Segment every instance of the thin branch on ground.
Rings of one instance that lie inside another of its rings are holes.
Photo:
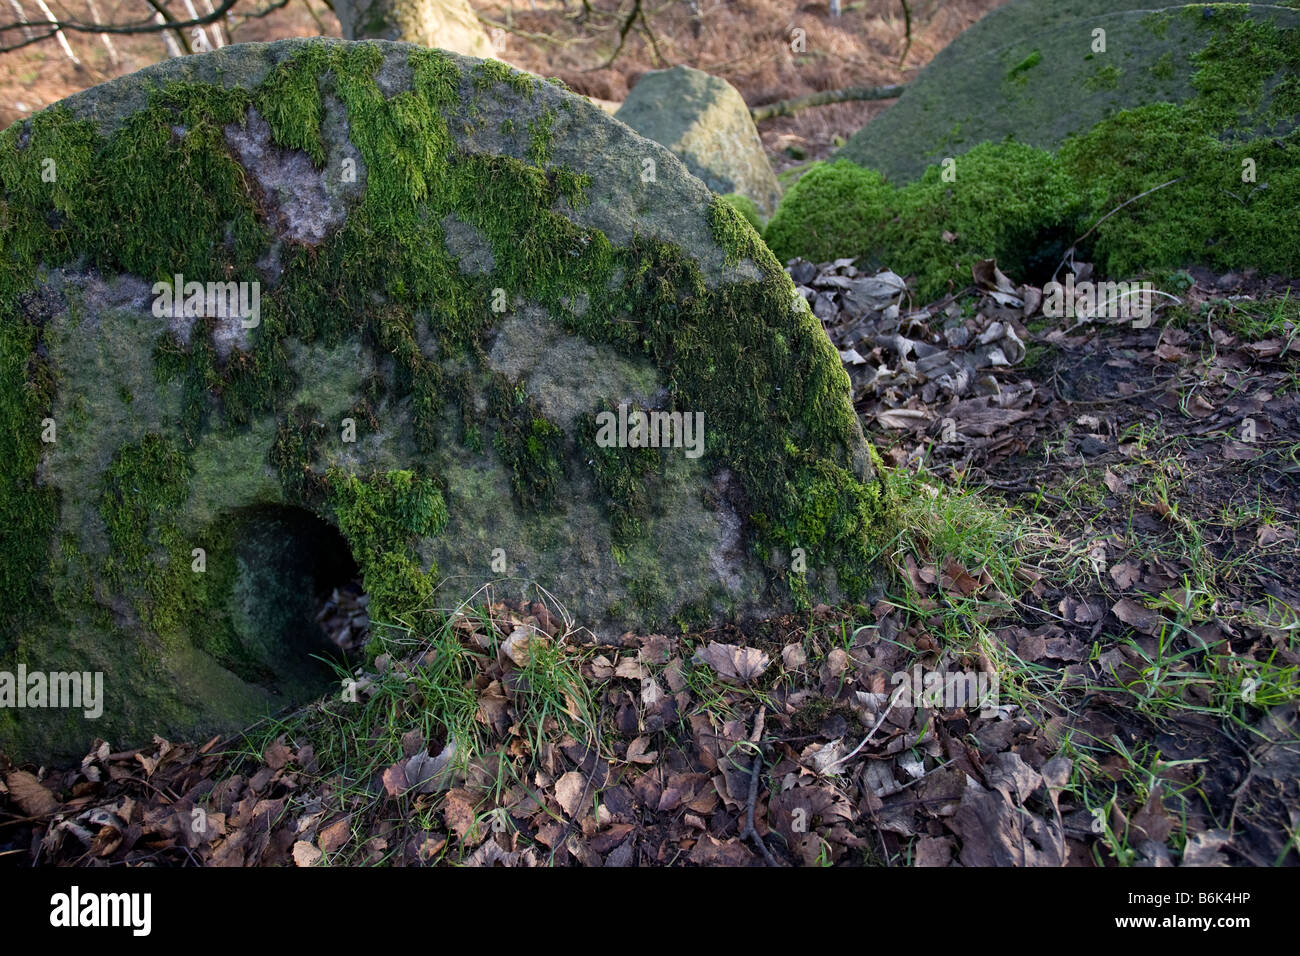
[[[1181,181],[1185,177],[1177,177],[1145,191],[1128,199],[1105,214],[1086,232],[1075,240],[1067,250],[1053,274],[1053,282],[1061,269],[1074,253],[1079,243],[1088,237],[1103,223],[1113,215],[1132,203],[1161,189]]]
[[[889,700],[888,704],[881,713],[876,723],[862,741],[853,751],[830,764],[826,767],[824,772],[827,773],[856,756],[871,740],[882,725],[906,688],[906,684],[900,684]]]
[[[883,86],[869,87],[858,86],[814,93],[761,106],[751,108],[750,113],[755,123],[781,116],[787,116],[809,108],[843,102],[854,101],[871,101],[898,98],[905,88],[905,84],[892,84]]]
[[[766,710],[765,705],[760,705],[755,721],[754,729],[749,741],[755,746],[756,751],[750,774],[749,790],[747,798],[745,824],[740,834],[741,840],[750,840],[758,847],[767,865],[775,867],[779,864],[756,829],[754,823],[755,809],[764,759],[762,741]]]

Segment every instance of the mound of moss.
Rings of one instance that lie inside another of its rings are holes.
[[[859,256],[866,266],[886,266],[903,275],[914,277],[917,294],[929,300],[969,281],[970,265],[977,259],[994,257],[1015,275],[1025,275],[1055,251],[1059,257],[1082,204],[1074,184],[1049,154],[1032,147],[1012,143],[982,145],[964,156],[947,181],[943,167],[931,167],[920,180],[898,190],[878,173],[841,160],[813,168],[793,186],[764,234],[774,253],[784,261],[799,255],[817,262],[845,256]]]
[[[1081,236],[1080,257],[1094,260],[1107,275],[1126,275],[1200,265],[1222,270],[1252,268],[1284,275],[1300,275],[1300,225],[1291,211],[1300,207],[1300,85],[1300,27],[1283,27],[1243,8],[1198,8],[1192,25],[1189,10],[1170,15],[1167,25],[1208,31],[1190,62],[1190,97],[1184,102],[1156,102],[1116,112],[1050,151],[1010,139],[983,143],[926,168],[920,178],[898,186],[879,171],[842,159],[811,169],[791,189],[764,233],[768,244],[783,262],[797,255],[818,261],[851,255],[914,277],[917,294],[927,300],[969,282],[971,262],[992,256],[1009,275],[1038,282],[1050,275],[1068,245]]]
[[[354,571],[362,577],[376,624],[416,629],[490,580],[498,597],[533,597],[535,581],[598,633],[740,619],[815,602],[867,598],[875,587],[874,548],[887,534],[888,509],[848,397],[848,380],[821,329],[752,227],[665,151],[563,89],[505,67],[406,44],[300,40],[238,46],[172,61],[79,94],[0,134],[0,416],[12,445],[0,461],[0,578],[10,589],[0,639],[0,669],[103,672],[105,715],[91,726],[74,709],[0,710],[0,748],[19,756],[78,752],[95,736],[126,744],[157,732],[189,735],[236,727],[321,689],[306,592]],[[647,448],[633,416],[654,413],[677,426]],[[614,443],[599,440],[598,416],[626,411],[634,422]],[[693,446],[681,427],[700,418]]]

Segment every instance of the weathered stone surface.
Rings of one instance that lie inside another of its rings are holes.
[[[349,40],[379,39],[409,42],[471,56],[488,57],[494,52],[491,43],[467,0],[335,0],[333,9],[339,19],[343,37]]]
[[[78,94],[0,135],[0,422],[7,446],[0,464],[1,669],[103,671],[107,702],[98,722],[70,710],[0,710],[0,748],[19,755],[76,752],[96,735],[126,745],[156,732],[190,734],[234,727],[321,689],[307,595],[360,570],[374,620],[419,628],[489,580],[497,597],[528,596],[541,583],[581,622],[605,633],[748,617],[812,601],[870,597],[873,549],[887,512],[834,349],[756,233],[669,153],[560,87],[488,62],[400,43],[314,40],[242,45],[174,61]],[[602,446],[597,415],[621,406],[704,417],[701,451]],[[217,314],[218,296],[189,299],[198,315],[161,308],[175,275],[184,283],[237,282],[249,309]]]
[[[688,169],[717,194],[739,193],[753,200],[765,216],[772,214],[782,194],[746,104],[738,91],[723,79],[682,65],[671,69],[650,72],[641,77],[614,116],[643,136],[669,148],[684,161]]]
[[[1143,0],[1013,0],[987,14],[937,55],[908,87],[896,104],[854,135],[836,156],[879,171],[898,185],[918,178],[927,166],[964,153],[981,142],[999,142],[1008,137],[1043,149],[1056,149],[1068,135],[1083,133],[1115,111],[1157,102],[1183,103],[1195,96],[1193,57],[1214,43],[1220,47],[1213,59],[1236,65],[1241,80],[1248,83],[1257,71],[1270,74],[1269,89],[1284,81],[1283,62],[1273,51],[1261,51],[1244,31],[1229,32],[1240,16],[1288,28],[1300,23],[1300,14],[1275,5],[1153,5]],[[1240,103],[1224,104],[1248,114],[1255,106],[1247,95]],[[1104,38],[1104,52],[1093,47]]]

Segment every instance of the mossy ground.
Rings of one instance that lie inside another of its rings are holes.
[[[1300,30],[1245,16],[1241,10],[1220,6],[1207,15],[1199,9],[1176,14],[1209,35],[1193,59],[1192,96],[1184,102],[1158,102],[1117,112],[1051,152],[1011,141],[980,144],[943,164],[929,167],[919,180],[896,187],[876,172],[843,160],[811,169],[790,189],[764,235],[782,261],[798,255],[818,262],[851,254],[915,277],[917,294],[925,300],[968,283],[971,262],[991,256],[1014,278],[1040,282],[1054,268],[1065,248],[1124,202],[1163,186],[1103,221],[1079,248],[1079,258],[1095,260],[1106,274],[1120,276],[1200,264],[1223,271],[1251,267],[1280,275],[1300,275],[1300,225],[1289,211],[1300,207],[1300,135],[1293,131],[1300,113]],[[1098,88],[1111,88],[1121,80],[1116,67],[1107,64],[1094,76]],[[1012,73],[1019,77],[1035,67],[1030,58]]]
[[[931,166],[919,181],[897,190],[878,173],[841,160],[812,169],[791,190],[764,235],[778,257],[788,259],[798,255],[817,262],[856,254],[869,265],[886,266],[915,280],[917,295],[928,300],[969,282],[970,266],[977,259],[994,256],[1008,272],[1022,278],[1038,260],[1063,252],[1081,215],[1082,201],[1074,184],[1048,153],[1020,144],[984,144],[963,155],[952,168],[954,179],[947,181],[943,167]]]
[[[698,262],[667,242],[638,235],[622,247],[553,210],[583,205],[587,177],[547,163],[553,117],[544,111],[528,125],[526,159],[462,150],[447,119],[462,108],[460,67],[439,50],[410,50],[411,89],[385,96],[375,79],[386,56],[380,44],[305,43],[253,90],[174,82],[152,91],[145,106],[109,135],[58,106],[0,135],[0,219],[6,224],[0,267],[0,355],[6,386],[3,413],[19,447],[5,459],[0,511],[26,533],[4,547],[0,573],[25,592],[48,578],[110,581],[149,631],[165,630],[173,655],[195,645],[187,621],[222,619],[229,589],[218,574],[199,589],[187,584],[192,540],[206,534],[210,567],[229,559],[231,542],[212,532],[223,518],[206,492],[226,480],[206,468],[230,469],[231,490],[216,494],[229,510],[250,487],[241,475],[268,465],[280,476],[280,502],[309,510],[338,525],[360,566],[376,618],[397,619],[424,600],[440,570],[418,556],[415,540],[436,535],[448,518],[442,474],[453,456],[494,451],[509,468],[518,510],[535,512],[548,502],[579,442],[486,367],[482,342],[500,316],[490,305],[496,288],[548,310],[568,332],[658,367],[672,407],[706,414],[709,467],[731,468],[756,516],[760,554],[800,547],[846,591],[861,596],[872,577],[869,543],[886,518],[873,482],[851,472],[861,440],[847,400],[848,381],[810,312],[792,307],[793,288],[752,227],[728,205],[715,199],[709,221],[729,263],[752,262],[759,278],[708,287]],[[203,321],[185,338],[164,328],[153,346],[154,387],[173,398],[180,414],[139,432],[102,473],[83,476],[99,494],[92,516],[107,530],[105,553],[73,553],[75,569],[52,558],[59,514],[56,492],[34,480],[41,450],[38,425],[60,388],[76,390],[39,361],[40,316],[16,305],[41,264],[158,279],[174,275],[253,279],[272,237],[251,181],[224,143],[224,128],[258,110],[281,148],[302,150],[324,171],[338,159],[337,144],[325,135],[328,96],[341,101],[365,173],[364,189],[340,229],[319,246],[279,245],[283,273],[262,293],[261,320],[247,346],[221,358]],[[344,408],[319,408],[301,399],[322,389],[300,379],[299,349],[329,354],[358,341],[371,369]],[[359,474],[325,453],[340,411],[355,419],[360,441],[378,441],[405,464]],[[479,232],[493,252],[489,274],[465,274],[448,251],[440,223],[448,213]],[[472,86],[482,95],[532,100],[535,80],[489,62],[476,68]],[[662,609],[664,584],[640,567],[631,568],[634,605]],[[623,541],[640,528],[636,497],[606,504]],[[378,433],[378,412],[402,409],[410,428],[395,438]],[[71,617],[93,616],[98,599],[83,592],[78,603],[54,609]],[[263,436],[259,461],[232,460],[250,436]],[[57,157],[57,182],[42,181],[40,159]],[[798,600],[804,582],[791,580],[777,589]],[[843,505],[849,519],[828,522],[826,509]],[[214,521],[206,533],[192,527],[196,512]],[[478,408],[471,398],[494,390],[498,399]],[[448,433],[465,439],[445,448]]]

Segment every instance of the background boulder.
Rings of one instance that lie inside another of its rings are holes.
[[[1281,116],[1259,116],[1258,84],[1263,80],[1265,99],[1282,107],[1291,129],[1295,112],[1294,79],[1285,79],[1287,56],[1269,36],[1268,23],[1285,29],[1300,23],[1300,14],[1274,5],[1168,5],[1156,10],[1142,0],[1013,0],[982,18],[933,58],[891,108],[853,136],[835,156],[878,171],[898,185],[918,178],[926,167],[985,142],[1015,141],[1045,149],[1056,149],[1069,135],[1085,133],[1115,111],[1161,102],[1181,103],[1194,98],[1200,85],[1212,84],[1220,88],[1223,126],[1248,117],[1256,128],[1271,127]],[[1205,73],[1198,57],[1218,63],[1217,69]]]
[[[1191,5],[1156,11],[1124,9],[1095,13],[1091,4],[1047,4],[1016,0],[982,20],[934,60],[893,108],[854,137],[836,161],[814,166],[788,191],[763,235],[779,259],[858,257],[860,269],[885,265],[910,279],[918,297],[928,301],[968,285],[973,263],[991,257],[1016,281],[1047,282],[1069,257],[1095,264],[1102,275],[1122,280],[1144,273],[1158,278],[1191,266],[1292,276],[1300,270],[1300,223],[1290,211],[1300,205],[1300,12],[1257,5]]]
[[[475,57],[489,57],[493,55],[493,47],[468,0],[333,0],[332,8],[339,20],[344,39],[353,40],[373,39],[405,41]]]
[[[756,127],[741,94],[723,79],[684,65],[649,73],[642,76],[614,116],[643,136],[669,148],[684,161],[688,169],[717,194],[738,193],[752,200],[764,216],[771,214],[780,198],[780,188],[765,153]]]

